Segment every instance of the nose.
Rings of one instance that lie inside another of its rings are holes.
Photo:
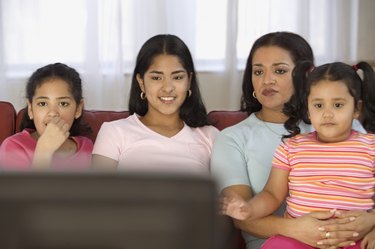
[[[264,84],[275,84],[276,82],[276,81],[275,77],[271,71],[266,71],[264,74]]]
[[[50,105],[48,111],[48,116],[51,117],[58,117],[59,115],[59,113],[58,109],[56,105]]]
[[[168,92],[168,93],[173,91],[175,88],[174,83],[173,85],[173,80],[169,79],[165,79],[163,83],[163,91]]]
[[[326,118],[332,118],[333,116],[333,111],[329,108],[325,108],[327,109],[324,109],[323,113],[323,117]]]

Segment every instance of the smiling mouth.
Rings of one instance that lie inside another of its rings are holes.
[[[163,101],[172,101],[176,99],[176,97],[161,97],[159,98]]]

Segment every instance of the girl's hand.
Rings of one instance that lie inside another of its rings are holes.
[[[240,220],[245,220],[250,217],[251,211],[248,204],[242,197],[238,195],[234,192],[229,192],[231,193],[228,193],[220,199],[220,213],[224,215],[227,215],[233,218]]]
[[[33,158],[32,164],[32,168],[37,169],[47,169],[50,167],[54,153],[59,149],[69,136],[69,125],[64,122],[65,121],[58,117],[54,117],[47,125],[42,135],[38,139]]]
[[[47,125],[46,128],[43,133],[39,138],[37,144],[38,147],[40,147],[41,151],[46,152],[44,153],[50,152],[54,153],[53,152],[57,151],[60,147],[66,140],[69,136],[69,125],[65,123],[65,121],[58,117],[54,117]]]

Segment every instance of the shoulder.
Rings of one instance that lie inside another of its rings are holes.
[[[29,130],[24,130],[22,131],[17,133],[5,139],[1,145],[1,148],[10,147],[16,146],[21,147],[29,145],[31,143],[35,143],[36,145],[36,141],[31,137],[30,132]]]
[[[255,115],[251,114],[250,116],[236,124],[232,126],[230,126],[222,130],[218,135],[218,137],[225,138],[223,137],[230,138],[246,138],[252,130],[258,126],[257,122],[255,118]]]
[[[139,122],[140,122],[138,118],[135,114],[132,115],[124,119],[121,119],[108,122],[104,122],[101,126],[100,131],[102,133],[107,133],[120,132],[127,131],[135,127],[139,128],[140,127]]]
[[[86,150],[92,150],[93,146],[93,142],[89,138],[82,136],[76,136],[71,138],[77,143],[78,147],[78,148],[82,148]]]
[[[211,125],[207,125],[205,126],[194,128],[200,131],[206,136],[211,138],[215,138],[216,136],[219,132],[219,130],[215,127]]]

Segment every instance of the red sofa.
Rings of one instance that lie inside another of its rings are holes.
[[[25,109],[20,110],[18,114],[11,103],[0,101],[0,145],[5,138],[19,131],[19,125]],[[115,120],[128,117],[130,112],[126,111],[107,111],[89,110],[85,110],[83,114],[83,121],[87,123],[91,128],[93,132],[89,136],[94,143],[101,125],[103,122]],[[247,113],[239,111],[211,111],[208,115],[210,120],[214,126],[221,130],[227,127],[235,124],[241,121],[247,117]],[[246,247],[239,230],[234,229],[230,244],[231,244],[230,249],[245,249]]]

